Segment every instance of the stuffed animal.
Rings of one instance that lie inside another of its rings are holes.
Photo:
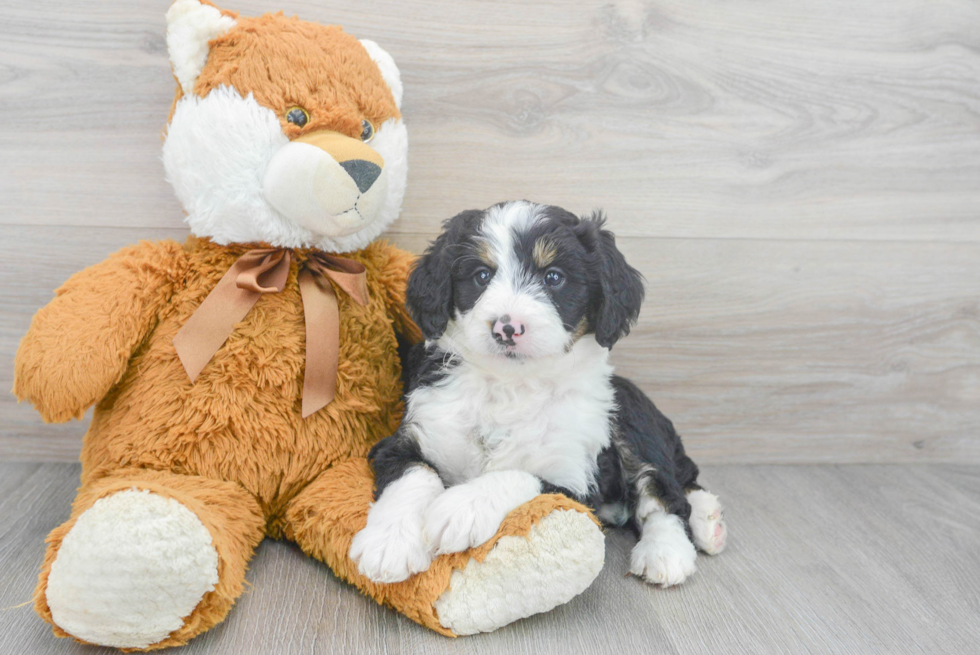
[[[587,509],[561,496],[540,496],[511,514],[491,541],[465,552],[436,558],[429,570],[398,584],[372,584],[347,556],[353,536],[365,526],[374,481],[365,457],[372,445],[397,429],[402,411],[398,342],[421,338],[403,305],[412,256],[374,239],[398,216],[406,182],[407,136],[400,112],[402,85],[393,59],[374,42],[357,40],[340,29],[276,15],[246,18],[199,0],[177,0],[167,14],[167,43],[177,88],[163,147],[165,171],[186,212],[191,235],[186,242],[141,242],[72,277],[36,315],[16,355],[15,394],[33,403],[46,421],[67,421],[96,406],[83,444],[81,485],[69,520],[49,534],[34,607],[59,636],[126,649],[152,649],[179,645],[223,620],[243,588],[248,561],[264,536],[290,539],[370,597],[447,636],[486,631],[565,602],[589,586],[603,564],[603,536]]]

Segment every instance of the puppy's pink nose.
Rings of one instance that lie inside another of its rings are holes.
[[[492,329],[493,336],[497,342],[507,345],[516,345],[516,340],[525,334],[526,328],[522,320],[518,319],[514,319],[509,315],[503,315],[494,322]]]

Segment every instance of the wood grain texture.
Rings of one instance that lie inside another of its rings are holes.
[[[709,466],[702,479],[723,497],[731,532],[728,550],[715,558],[698,557],[699,571],[682,586],[662,591],[623,575],[634,538],[621,532],[608,532],[606,566],[592,587],[568,604],[486,635],[450,640],[427,631],[357,593],[289,543],[267,541],[261,545],[248,574],[250,585],[225,622],[179,651],[189,654],[385,653],[574,655],[593,653],[796,655],[805,653],[882,654],[974,653],[980,630],[980,468],[965,466],[871,466]],[[29,606],[16,607],[29,599],[42,556],[44,534],[67,518],[78,465],[0,464],[0,612],[0,652],[24,654],[113,653],[55,639]]]
[[[647,300],[637,328],[612,351],[619,372],[637,381],[674,421],[695,459],[701,462],[980,462],[980,304],[976,282],[980,277],[980,245],[894,242],[670,239],[633,238],[621,242],[626,255],[647,277]],[[52,290],[72,273],[143,237],[184,239],[183,230],[166,230],[0,226],[0,258],[7,263],[0,277],[0,389],[12,388],[12,356],[35,311],[50,299]],[[76,461],[84,424],[44,425],[31,407],[4,393],[0,398],[0,460]],[[421,235],[395,235],[398,245],[419,253],[430,237]]]
[[[343,24],[351,33],[381,42],[400,63],[406,87],[405,116],[411,131],[410,176],[403,219],[392,229],[408,233],[428,233],[437,219],[507,198],[527,197],[583,211],[602,205],[618,220],[625,236],[980,240],[980,4],[967,0],[934,3],[923,0],[806,0],[792,3],[702,0],[543,0],[482,3],[424,0],[408,3],[227,0],[226,5],[249,15],[280,8],[309,20]],[[178,227],[181,214],[159,164],[159,137],[174,92],[163,41],[165,2],[39,0],[31,3],[4,2],[0,38],[0,193],[5,202],[0,223],[32,224]]]
[[[410,177],[403,216],[390,230],[395,241],[418,252],[447,216],[506,198],[528,197],[582,211],[605,206],[624,252],[648,279],[648,301],[634,334],[613,352],[621,372],[636,380],[675,421],[700,462],[980,462],[980,54],[980,4],[967,0],[893,0],[804,0],[792,3],[712,0],[465,2],[422,0],[412,3],[226,0],[224,5],[248,15],[278,8],[377,40],[397,58],[406,84],[405,116],[411,132]],[[163,36],[167,2],[0,2],[0,332],[0,391],[11,388],[12,356],[33,314],[69,274],[140,238],[183,238],[182,213],[159,164],[160,133],[174,92]],[[0,460],[73,461],[77,455],[85,425],[43,425],[31,408],[0,393]]]

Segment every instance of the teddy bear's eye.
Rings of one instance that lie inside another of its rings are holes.
[[[297,125],[298,127],[302,127],[306,125],[309,119],[309,115],[307,111],[299,107],[294,107],[287,111],[286,118],[287,122]]]
[[[364,119],[362,122],[362,132],[360,136],[360,139],[365,142],[370,141],[373,137],[375,132],[372,124],[368,120]]]

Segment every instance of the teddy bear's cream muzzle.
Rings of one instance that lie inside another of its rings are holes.
[[[357,233],[375,220],[387,194],[387,177],[383,159],[377,151],[359,140],[331,131],[317,131],[298,137],[279,149],[270,160],[263,179],[263,193],[269,204],[291,221],[321,236],[337,237]]]

